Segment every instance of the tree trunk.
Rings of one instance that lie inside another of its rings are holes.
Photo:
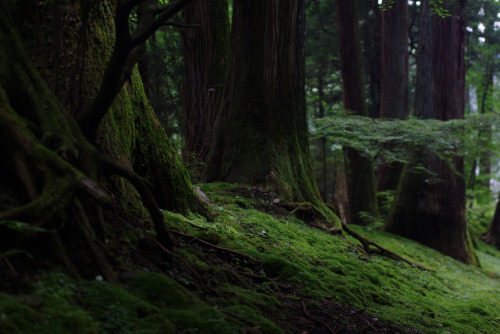
[[[0,67],[5,70],[0,73],[0,123],[3,140],[2,151],[7,153],[1,163],[0,193],[0,220],[11,219],[49,228],[52,232],[47,240],[35,233],[29,238],[13,238],[1,247],[21,247],[16,242],[22,239],[35,255],[44,256],[48,245],[59,260],[71,268],[71,263],[85,261],[82,251],[87,250],[104,277],[112,282],[116,280],[102,249],[105,233],[110,233],[108,225],[113,225],[113,232],[124,230],[117,225],[125,218],[132,224],[139,224],[144,219],[144,206],[148,210],[159,240],[164,246],[172,248],[173,242],[166,228],[158,203],[164,208],[183,212],[197,209],[197,201],[187,173],[147,102],[137,68],[133,70],[109,110],[104,110],[106,117],[102,122],[96,142],[100,151],[87,141],[75,119],[94,98],[107,67],[106,60],[113,50],[115,2],[35,2],[26,0],[12,3],[15,21],[10,17],[5,1],[0,1],[0,9],[3,19],[0,25],[0,43],[10,47],[0,49]],[[131,183],[118,179],[110,180],[110,174],[118,175]],[[141,174],[146,180],[134,173],[132,168]],[[150,191],[146,181],[153,185]],[[103,205],[107,208],[105,215],[102,209]],[[150,225],[141,225],[145,230]]]
[[[338,18],[339,34],[339,43],[341,63],[344,108],[358,115],[367,115],[364,87],[360,41],[358,25],[357,0],[336,0]],[[378,211],[376,195],[374,171],[371,162],[361,156],[354,150],[347,147],[346,154],[348,165],[349,218],[350,223],[367,225],[374,219],[378,217]]]
[[[382,15],[381,84],[380,118],[399,119],[406,119],[408,116],[408,1],[397,1],[390,10],[382,11]],[[377,169],[377,191],[394,190],[397,188],[403,165],[399,163],[391,163],[389,164],[380,164]]]
[[[227,0],[209,0],[207,1],[196,1],[184,8],[183,12],[184,24],[188,26],[183,33],[185,78],[183,107],[186,121],[185,140],[186,145],[183,154],[183,159],[193,166],[206,161],[211,142],[212,130],[215,119],[216,111],[222,102],[226,61],[229,42],[229,31],[228,4]]]
[[[231,42],[225,89],[225,101],[220,110],[216,120],[211,148],[204,175],[206,181],[222,181],[269,186],[287,200],[308,201],[327,210],[321,201],[318,189],[313,176],[309,152],[305,105],[304,66],[305,9],[303,0],[281,1],[274,0],[268,1],[257,0],[253,1],[234,1]],[[330,213],[330,217],[335,226],[339,227],[339,219]]]
[[[326,148],[327,138],[322,136],[319,140],[320,144],[321,166],[321,174],[320,193],[323,201],[328,202],[328,198],[327,173],[327,150]],[[323,75],[319,74],[317,78],[318,90],[318,118],[322,118],[325,117],[324,104],[324,86]]]
[[[386,222],[386,230],[420,242],[465,263],[478,264],[467,229],[465,209],[465,188],[463,158],[458,158],[453,161],[455,170],[444,161],[422,152],[421,156],[425,166],[433,174],[412,172],[411,167],[405,168],[394,202]],[[429,74],[435,87],[440,87],[433,91],[432,105],[427,105],[417,112],[424,118],[433,118],[444,120],[463,118],[464,108],[465,69],[464,60],[465,25],[461,16],[455,15],[444,19],[438,18],[432,19],[432,43],[430,48],[433,73],[420,73],[419,79]],[[420,92],[429,92],[424,87],[426,82],[419,82]],[[425,12],[423,12],[421,24],[429,24]],[[429,27],[424,26],[420,29],[424,33],[429,33]]]
[[[498,201],[496,206],[495,213],[488,230],[482,237],[484,241],[494,246],[498,249],[500,249],[500,201]]]

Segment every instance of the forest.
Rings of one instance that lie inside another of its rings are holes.
[[[500,2],[491,0],[0,0],[0,173],[0,333],[13,334],[119,334],[432,333],[500,333],[500,131]]]

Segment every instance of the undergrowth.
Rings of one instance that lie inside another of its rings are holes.
[[[375,226],[352,228],[386,248],[431,270],[425,271],[401,262],[375,255],[367,257],[342,238],[311,227],[282,209],[277,202],[259,196],[255,189],[243,186],[217,183],[199,185],[212,202],[213,218],[209,221],[203,217],[194,215],[188,217],[165,211],[166,217],[180,244],[171,264],[149,238],[147,246],[142,246],[148,259],[147,264],[116,264],[121,273],[122,285],[112,285],[99,280],[89,281],[75,280],[55,271],[38,274],[36,279],[0,295],[0,333],[278,333],[325,332],[321,320],[340,333],[400,332],[405,333],[498,333],[500,326],[500,251],[477,240],[477,253],[481,263],[481,269],[465,265],[417,243],[381,231]],[[315,319],[306,317],[304,309]]]

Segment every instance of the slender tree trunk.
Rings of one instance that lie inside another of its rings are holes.
[[[382,35],[381,88],[380,111],[380,118],[399,119],[406,119],[408,116],[408,1],[399,1],[394,4],[392,8],[382,12]],[[380,164],[377,169],[377,191],[394,190],[397,188],[403,165],[399,163],[392,163],[390,164]]]
[[[343,88],[343,100],[345,109],[349,110],[358,115],[367,115],[364,87],[360,40],[358,24],[357,4],[357,0],[338,0],[336,3],[339,31],[339,42],[341,62],[341,68]],[[348,164],[349,217],[350,223],[366,225],[370,223],[371,219],[365,216],[378,217],[378,211],[376,195],[374,171],[371,163],[366,159],[361,157],[355,150],[349,148],[345,151]]]
[[[215,119],[216,111],[222,102],[226,61],[229,42],[229,29],[228,6],[227,0],[209,0],[205,1],[196,1],[185,7],[183,11],[184,24],[188,26],[183,32],[185,77],[183,109],[186,121],[185,140],[186,145],[182,157],[189,163],[206,161],[211,142],[212,130]]]
[[[381,39],[382,34],[381,27],[381,13],[378,2],[377,0],[365,1],[366,10],[369,12],[367,22],[363,25],[361,37],[363,41],[363,53],[365,56],[364,62],[366,71],[365,75],[368,79],[367,86],[367,97],[369,102],[367,106],[367,115],[373,118],[378,118],[380,113],[381,73]]]
[[[328,188],[327,183],[327,151],[326,146],[327,138],[323,137],[318,140],[320,141],[321,157],[322,172],[321,177],[321,184],[320,191],[322,199],[326,202],[328,201],[327,196],[328,192],[327,191]],[[322,118],[325,117],[324,104],[323,106],[324,100],[324,84],[323,77],[320,73],[317,78],[318,90],[318,118]]]
[[[211,148],[205,171],[205,180],[210,181],[218,180],[248,184],[257,184],[270,186],[286,200],[307,201],[324,208],[313,176],[308,145],[308,140],[305,105],[304,70],[305,66],[304,52],[305,20],[304,0],[281,1],[273,0],[234,1],[231,41],[225,90],[225,101],[220,110],[216,120]],[[334,225],[338,226],[339,220],[331,214]]]
[[[479,174],[481,178],[479,183],[486,189],[490,190],[492,158],[491,151],[483,149],[479,161]],[[488,107],[488,99],[490,96],[490,89],[493,85],[494,65],[495,59],[491,59],[491,64],[487,67],[485,75],[483,79],[484,82],[480,100],[480,114],[486,114]],[[492,129],[491,124],[484,124],[480,131],[480,142],[484,143],[483,147],[489,147],[492,142]]]
[[[453,160],[455,171],[446,163],[435,156],[422,152],[422,162],[433,174],[411,172],[411,167],[405,168],[394,202],[386,222],[386,230],[415,240],[463,262],[474,264],[478,264],[467,229],[465,210],[465,182],[463,177],[464,169],[463,158]],[[431,30],[425,25],[430,23],[423,11],[421,33],[432,33],[432,43],[430,49],[422,49],[419,54],[429,55],[426,50],[430,52],[433,69],[432,73],[419,73],[419,79],[430,75],[433,86],[440,88],[433,90],[432,105],[422,104],[417,113],[424,118],[433,118],[444,120],[463,118],[464,110],[465,67],[464,58],[465,24],[459,15],[461,7],[453,11],[453,16],[444,19],[434,18],[431,24]],[[418,82],[420,97],[429,90],[425,88],[425,82]],[[429,69],[425,66],[421,71]],[[429,5],[424,1],[424,6]]]

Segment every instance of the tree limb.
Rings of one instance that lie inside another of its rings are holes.
[[[172,1],[161,9],[158,15],[154,15],[156,9],[151,6],[141,6],[143,14],[138,23],[138,30],[132,37],[130,34],[129,17],[131,12],[137,5],[142,4],[144,0],[130,0],[126,1],[122,1],[118,6],[116,11],[115,22],[116,35],[114,48],[99,89],[95,97],[86,109],[82,112],[77,121],[84,136],[91,142],[95,141],[99,125],[101,121],[108,111],[114,99],[119,93],[125,82],[130,75],[142,52],[140,46],[159,28],[170,18],[177,13],[192,0],[178,0]]]

